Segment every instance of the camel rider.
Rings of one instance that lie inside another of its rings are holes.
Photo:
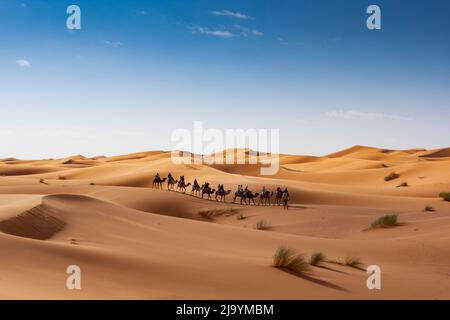
[[[209,189],[209,183],[207,182],[205,182],[204,187],[204,189]]]
[[[249,191],[248,186],[246,186],[244,191],[244,195],[248,195],[249,193]]]
[[[267,190],[266,189],[264,185],[261,192],[262,195],[265,195]]]
[[[157,181],[161,181],[161,178],[159,172],[157,172],[157,174],[155,176],[155,180]]]
[[[220,185],[219,186],[219,191],[224,191],[224,185],[222,184]]]
[[[173,178],[171,173],[169,171],[168,178],[169,181]]]
[[[241,195],[243,194],[243,189],[242,185],[238,185],[238,194]]]
[[[194,179],[194,187],[197,187],[199,185],[196,179]]]

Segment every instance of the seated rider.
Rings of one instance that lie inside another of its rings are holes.
[[[198,187],[199,185],[196,179],[194,181],[194,187]]]
[[[159,172],[157,172],[155,176],[155,180],[157,181],[161,181],[161,178]]]
[[[169,181],[173,178],[171,173],[169,171],[168,178]]]
[[[264,185],[261,192],[262,195],[265,195],[267,190],[266,189]]]
[[[246,186],[244,191],[244,195],[247,195],[249,192],[248,186]]]

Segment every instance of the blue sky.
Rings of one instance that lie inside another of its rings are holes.
[[[192,129],[193,120],[201,120],[206,128],[280,129],[281,152],[302,154],[324,154],[356,144],[393,148],[436,147],[450,146],[450,37],[450,2],[442,0],[424,1],[333,1],[329,0],[287,1],[101,1],[0,0],[0,106],[4,120],[0,130],[0,157],[38,158],[57,157],[80,153],[92,156],[102,154],[109,155],[146,150],[172,148],[171,133],[178,128]],[[380,5],[382,12],[382,30],[369,31],[366,27],[366,8],[372,4]],[[82,29],[68,32],[66,9],[72,3],[81,7]]]

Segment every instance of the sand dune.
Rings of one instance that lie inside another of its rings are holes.
[[[0,298],[42,298],[83,299],[114,298],[163,299],[171,298],[302,299],[393,299],[450,299],[450,278],[448,273],[450,238],[450,204],[437,197],[441,191],[450,191],[450,156],[447,149],[426,150],[422,149],[394,150],[356,146],[324,157],[280,155],[280,170],[275,176],[259,176],[259,166],[245,164],[237,165],[174,165],[169,152],[155,151],[119,156],[90,158],[79,155],[62,159],[32,160],[2,159],[0,165]],[[382,291],[369,291],[365,284],[367,276],[364,271],[329,262],[325,268],[314,267],[300,278],[272,267],[272,256],[279,245],[287,245],[307,255],[320,250],[331,260],[341,260],[348,256],[360,256],[365,266],[375,264],[383,269]],[[170,172],[176,176],[184,175],[190,183],[196,177],[200,182],[209,181],[214,188],[219,182],[232,191],[225,204],[185,194],[151,188],[153,177],[157,171],[164,177]],[[273,191],[277,186],[288,187],[291,194],[291,208],[286,211],[277,206],[249,206],[231,203],[237,183],[247,185],[258,193],[264,185]],[[82,290],[67,290],[65,286],[67,265],[80,265],[82,272]],[[400,224],[393,228],[366,230],[373,220],[385,214],[397,214]],[[256,230],[254,225],[263,220],[268,223],[268,231]],[[401,176],[389,182],[383,178],[394,171]],[[211,220],[200,213],[207,211],[218,213]],[[423,212],[425,206],[433,206],[435,212]],[[245,157],[256,157],[256,153],[246,150]],[[407,181],[408,187],[397,187]]]

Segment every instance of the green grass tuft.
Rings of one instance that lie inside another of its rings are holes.
[[[273,260],[273,266],[277,268],[283,269],[294,272],[294,273],[301,274],[309,270],[309,266],[303,255],[295,253],[295,250],[282,246],[277,249],[274,255]]]
[[[377,219],[373,222],[372,223],[371,222],[370,229],[379,228],[385,228],[395,226],[397,225],[398,216],[396,215],[386,215]]]
[[[323,265],[323,264],[326,260],[326,258],[324,254],[320,252],[316,252],[311,255],[309,262],[310,265],[315,266],[319,266]]]

